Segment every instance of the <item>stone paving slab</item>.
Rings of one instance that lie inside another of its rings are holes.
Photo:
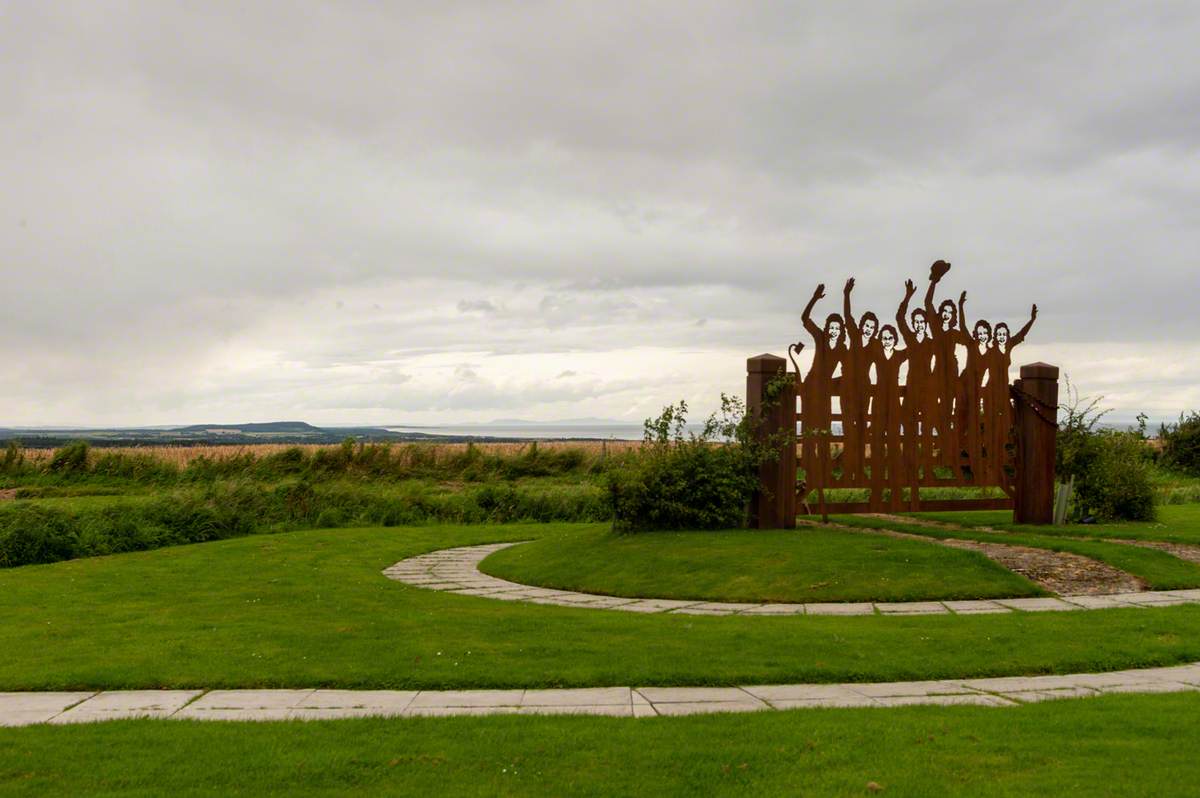
[[[950,611],[940,602],[930,601],[914,601],[912,602],[883,602],[875,603],[876,610],[882,615],[945,614]]]
[[[673,716],[714,713],[763,711],[772,709],[769,705],[763,702],[749,700],[735,702],[731,701],[723,702],[675,702],[653,705],[659,715],[666,716]]]
[[[840,616],[897,615],[971,615],[992,613],[1066,611],[1161,607],[1200,602],[1200,590],[1152,591],[1108,595],[941,601],[889,602],[837,602],[765,604],[643,598],[624,598],[523,585],[487,575],[478,570],[478,564],[490,554],[520,543],[501,543],[440,550],[400,561],[382,572],[389,578],[416,587],[490,599],[569,607],[698,616],[703,615],[789,616],[812,615]]]
[[[846,687],[864,695],[875,698],[920,697],[961,694],[977,694],[979,692],[966,687],[961,683],[941,680],[934,681],[921,681],[890,683],[881,683],[846,685]]]
[[[861,702],[864,697],[863,693],[854,689],[852,685],[759,685],[746,687],[742,689],[753,696],[776,706],[789,702],[809,702],[839,700],[854,702]]]
[[[514,707],[520,706],[525,690],[472,690],[450,691],[420,691],[408,706],[410,710],[424,708],[487,707],[509,706]]]
[[[752,615],[801,615],[805,614],[806,608],[804,604],[797,604],[780,603],[776,604],[764,604],[747,610],[739,614]]]
[[[1016,702],[999,696],[982,694],[959,694],[957,695],[900,696],[879,697],[875,699],[877,705],[887,707],[922,705],[940,705],[945,706],[966,705],[989,706],[1013,706]]]
[[[873,603],[810,603],[805,605],[807,615],[849,616],[868,615],[873,615],[876,611]]]
[[[102,692],[78,704],[53,718],[50,722],[56,724],[82,723],[131,718],[168,717],[175,714],[203,692],[199,690],[145,690],[141,691],[116,691]]]
[[[191,710],[201,711],[205,710],[288,709],[296,706],[317,691],[310,689],[301,690],[287,689],[256,689],[254,690],[215,690],[208,692],[187,707]]]
[[[985,614],[1008,613],[1013,612],[1012,608],[1001,605],[991,600],[952,600],[941,602],[947,609],[956,614]]]
[[[295,708],[312,709],[406,709],[418,694],[418,691],[387,691],[319,689],[314,691],[294,704]]]
[[[39,693],[7,692],[0,694],[0,726],[20,726],[47,722],[71,707],[95,695],[95,692],[49,692]]]
[[[836,707],[888,707],[920,704],[998,706],[1117,693],[1200,692],[1200,662],[1181,666],[1082,674],[880,683],[757,685],[742,687],[618,687],[527,690],[389,691],[317,690],[114,691],[95,693],[0,693],[0,726],[94,722],[129,717],[151,717],[194,720],[249,721],[326,720],[374,716],[393,717],[511,714],[578,714],[636,718],[666,715]]]
[[[610,704],[601,704],[599,705],[552,705],[522,706],[515,714],[528,715],[577,715],[575,714],[619,717],[634,717],[634,712],[631,704],[618,705]]]
[[[527,690],[522,698],[521,706],[536,706],[544,707],[565,706],[632,706],[632,689],[627,687],[613,687],[609,688],[592,688]]]
[[[284,711],[284,720],[336,720],[354,718],[377,717],[398,717],[405,714],[405,709],[394,709],[382,707],[302,707]]]
[[[228,708],[194,709],[189,706],[169,717],[179,720],[226,721],[283,721],[292,719],[294,710],[287,708]]]
[[[1078,596],[1064,597],[1063,600],[1080,606],[1086,609],[1103,609],[1148,607],[1149,605],[1123,601],[1111,595],[1097,595],[1095,596]]]
[[[1076,604],[1072,604],[1059,598],[1046,597],[1040,598],[996,599],[996,603],[1015,609],[1030,612],[1080,610],[1084,608]]]
[[[752,695],[737,687],[724,687],[720,688],[708,687],[645,687],[638,688],[637,692],[654,705],[679,702],[693,703],[698,702],[761,702]]]

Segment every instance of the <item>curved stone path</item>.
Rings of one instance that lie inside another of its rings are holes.
[[[1007,613],[1013,611],[1066,611],[1092,609],[1168,606],[1200,602],[1200,589],[1161,591],[1137,591],[1097,595],[982,600],[784,604],[780,603],[734,603],[645,598],[629,598],[537,587],[508,581],[482,573],[478,568],[479,563],[492,553],[520,543],[498,543],[439,550],[403,560],[382,571],[388,578],[422,588],[507,601],[647,613],[768,616],[801,615],[906,615]]]
[[[0,693],[0,726],[84,723],[133,718],[244,721],[323,720],[360,717],[404,717],[499,714],[577,714],[634,717],[829,707],[890,707],[919,704],[1003,707],[1054,699],[1090,697],[1110,693],[1150,693],[1200,691],[1200,663],[1171,667],[1069,675],[878,683],[759,685],[735,687],[615,687],[531,690],[385,691],[310,689],[249,690],[161,690],[37,693]]]

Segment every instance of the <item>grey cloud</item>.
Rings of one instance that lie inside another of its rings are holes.
[[[489,301],[485,299],[483,300],[459,300],[457,307],[460,313],[480,312],[485,313],[493,313],[498,309]]]
[[[429,378],[412,367],[423,358],[618,352],[651,345],[678,352],[780,349],[800,333],[799,312],[816,282],[829,283],[822,313],[839,308],[841,281],[857,275],[856,307],[892,316],[905,276],[921,280],[932,259],[955,262],[945,293],[969,290],[972,317],[1018,322],[1036,300],[1043,311],[1031,342],[1155,347],[1196,338],[1193,295],[1200,286],[1200,67],[1191,54],[1200,26],[1195,4],[901,3],[867,9],[851,4],[445,4],[426,6],[262,2],[240,6],[81,2],[0,6],[0,144],[12,157],[0,159],[0,272],[11,300],[0,318],[0,417],[51,424],[60,414],[186,412],[200,401],[207,413],[243,389],[283,411],[292,391],[340,397],[326,370],[386,363],[398,393],[375,386],[380,401],[404,401]],[[295,382],[276,392],[270,372],[282,367]],[[481,390],[472,401],[510,401]]]

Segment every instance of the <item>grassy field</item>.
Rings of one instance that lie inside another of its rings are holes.
[[[603,529],[560,529],[535,542],[495,553],[480,564],[483,572],[521,583],[611,595],[743,602],[896,601],[1045,595],[1037,586],[976,553],[878,535],[861,535],[826,529],[803,528],[793,531],[730,530],[715,532],[666,532],[636,535],[617,535]]]
[[[129,792],[140,794],[317,794],[354,792],[389,795],[818,795],[1149,796],[1194,794],[1200,775],[1199,697],[1195,693],[1139,696],[1123,695],[1004,708],[908,707],[885,709],[835,709],[635,720],[571,717],[506,717],[236,724],[171,721],[127,721],[87,726],[0,729],[0,790],[7,794],[66,795]]]
[[[386,579],[380,570],[405,557],[450,546],[528,539],[569,531],[567,525],[532,525],[328,530],[253,537],[0,571],[0,690],[183,687],[262,687],[435,688],[591,686],[638,684],[688,685],[895,680],[1094,671],[1200,661],[1200,606],[1065,613],[1018,613],[997,616],[839,617],[713,617],[650,615],[505,602],[418,589]],[[603,525],[583,526],[580,532],[603,530]]]

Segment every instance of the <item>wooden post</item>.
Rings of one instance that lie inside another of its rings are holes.
[[[779,458],[762,464],[759,469],[760,487],[751,502],[750,515],[750,527],[765,529],[794,528],[796,515],[796,454],[794,441],[788,435],[788,442],[781,448]],[[787,382],[773,400],[767,399],[766,390],[772,380],[787,373],[785,359],[771,354],[765,354],[747,359],[747,413],[753,417],[762,415],[759,433],[762,438],[784,432],[794,433],[796,423],[796,392],[794,382]]]
[[[1052,524],[1054,517],[1054,471],[1056,455],[1056,445],[1059,368],[1041,362],[1022,366],[1013,392],[1016,406],[1015,421],[1018,436],[1014,509],[1014,522],[1020,524]]]

